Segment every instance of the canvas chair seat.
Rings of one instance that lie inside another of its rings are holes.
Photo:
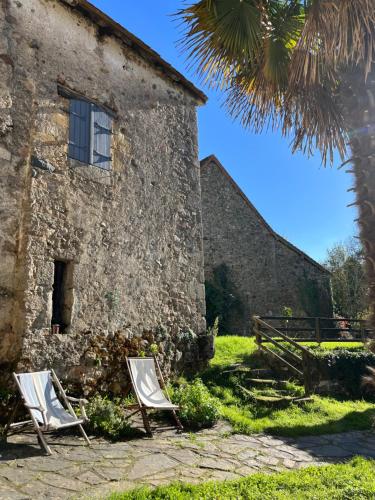
[[[176,412],[180,408],[171,402],[167,391],[159,364],[155,358],[135,358],[127,357],[127,364],[133,389],[138,402],[138,411],[141,412],[145,428],[148,434],[152,435],[151,428],[146,409],[166,410],[170,410],[176,422],[177,428],[181,431],[183,428]],[[160,387],[159,379],[162,384]]]
[[[76,425],[85,421],[82,419],[78,419],[66,411],[60,402],[56,394],[49,371],[42,371],[44,372],[26,373],[17,374],[23,397],[26,404],[32,407],[40,407],[42,410],[34,409],[30,410],[36,421],[43,426],[47,425],[48,430],[64,428]],[[43,409],[45,420],[43,417]]]
[[[31,420],[13,423],[20,402],[19,400],[8,423],[5,427],[4,434],[6,436],[9,430],[31,423],[38,437],[40,445],[48,454],[53,454],[45,439],[43,434],[44,432],[77,426],[87,444],[90,445],[90,441],[87,436],[82,426],[87,420],[84,404],[87,403],[85,400],[68,397],[65,392],[53,369],[52,370],[30,373],[13,374],[15,380],[22,396],[22,399],[30,415]],[[82,417],[78,418],[70,402],[79,403]],[[55,391],[54,383],[57,389],[66,406],[66,410],[61,403]]]
[[[134,383],[134,387],[143,405],[149,408],[160,409],[178,409],[178,406],[173,404],[167,399],[160,386],[156,372],[154,360],[151,358],[128,358],[131,372]]]

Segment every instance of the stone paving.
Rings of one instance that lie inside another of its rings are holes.
[[[227,424],[221,423],[214,428],[192,434],[167,431],[156,434],[153,439],[143,438],[114,443],[99,439],[93,439],[91,448],[86,447],[77,435],[47,436],[54,454],[49,457],[42,454],[33,433],[24,433],[9,437],[7,444],[0,442],[0,499],[66,499],[105,498],[108,493],[115,491],[125,491],[141,485],[157,486],[178,480],[194,483],[210,480],[222,480],[240,478],[258,471],[272,472],[284,469],[295,469],[309,465],[339,462],[356,455],[375,457],[375,433],[367,431],[358,431],[332,435],[293,438],[276,438],[265,435],[245,436],[231,433]]]

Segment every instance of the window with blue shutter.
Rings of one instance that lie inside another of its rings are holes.
[[[112,118],[108,113],[98,106],[92,103],[80,99],[70,98],[70,105],[69,147],[68,156],[81,162],[93,165],[103,169],[111,170]]]
[[[111,148],[112,126],[112,119],[107,113],[97,106],[93,105],[92,110],[92,160],[92,164],[101,168],[109,170],[111,167]]]
[[[71,99],[70,102],[70,120],[69,143],[69,157],[88,164],[90,160],[90,110],[91,104],[83,100]]]

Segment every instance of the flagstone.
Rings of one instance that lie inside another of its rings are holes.
[[[31,500],[31,497],[28,495],[13,489],[0,485],[0,500]]]
[[[72,491],[64,489],[59,488],[48,484],[44,484],[39,481],[29,483],[23,487],[21,492],[30,500],[39,499],[53,499],[64,500],[72,497]]]
[[[234,472],[229,471],[215,470],[217,471],[213,471],[210,477],[210,480],[216,480],[220,481],[231,480],[240,479],[241,476],[237,474]]]
[[[217,469],[225,471],[230,471],[234,469],[234,464],[226,460],[215,459],[211,458],[204,458],[198,465],[202,468],[213,469]]]
[[[229,434],[224,436],[219,427],[194,434],[162,433],[154,439],[140,438],[114,443],[94,438],[91,448],[81,445],[72,436],[48,437],[54,455],[44,456],[35,444],[35,436],[28,434],[9,438],[10,443],[1,451],[0,466],[0,499],[13,500],[40,499],[103,498],[112,491],[122,491],[143,485],[154,486],[171,482],[175,480],[194,483],[214,479],[227,480],[252,474],[258,471],[270,473],[283,469],[297,469],[311,464],[323,465],[329,462],[339,462],[352,455],[375,456],[375,434],[368,431],[325,436],[312,436],[301,438],[278,438],[262,435],[245,436]],[[18,459],[5,460],[13,455]]]
[[[341,447],[332,445],[325,445],[313,449],[314,453],[318,456],[333,457],[338,457],[342,458],[351,456],[353,454]]]
[[[128,480],[133,480],[142,478],[146,476],[149,476],[159,471],[163,471],[172,467],[176,467],[177,461],[173,460],[166,455],[158,453],[144,457],[137,460],[128,475]]]
[[[247,449],[238,454],[237,458],[242,461],[247,459],[255,457],[259,454],[259,450],[249,449]]]
[[[31,471],[27,470],[22,472],[18,467],[14,467],[10,466],[11,467],[0,467],[0,476],[15,484],[21,484],[26,481],[30,481],[38,475],[38,471]]]
[[[125,467],[117,467],[102,465],[104,466],[99,466],[94,468],[93,470],[97,475],[101,477],[107,481],[119,481],[126,478],[127,470]]]
[[[168,456],[175,460],[176,460],[181,463],[187,465],[193,465],[197,463],[200,459],[200,456],[192,451],[190,450],[169,449],[165,450],[165,452]]]
[[[274,466],[278,464],[279,463],[279,459],[271,455],[258,455],[257,458],[258,461],[267,465],[272,465]]]
[[[101,476],[97,475],[95,472],[91,471],[87,471],[75,477],[79,480],[79,481],[87,483],[91,485],[95,485],[100,484],[107,481],[106,480],[106,479]]]
[[[75,492],[82,490],[86,486],[80,480],[68,477],[63,476],[58,474],[48,473],[44,473],[39,476],[38,480],[43,483],[49,485],[60,488],[68,490]]]
[[[43,456],[36,459],[30,460],[25,464],[25,468],[36,471],[45,472],[54,472],[57,470],[61,470],[66,469],[72,466],[72,462],[60,458],[59,456],[58,460],[54,457],[53,461],[50,457],[45,457]]]

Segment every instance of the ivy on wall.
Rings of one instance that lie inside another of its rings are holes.
[[[229,277],[229,269],[226,264],[222,264],[213,269],[213,280],[205,282],[206,304],[206,318],[208,327],[213,327],[216,319],[219,318],[218,334],[226,334],[230,333],[230,321],[233,316],[243,314],[243,305],[237,294],[234,286]]]
[[[322,298],[321,295],[322,291],[317,280],[310,278],[305,270],[303,270],[303,276],[300,281],[299,288],[299,293],[302,307],[307,315],[312,317],[316,317],[320,315],[321,309],[321,302]]]

